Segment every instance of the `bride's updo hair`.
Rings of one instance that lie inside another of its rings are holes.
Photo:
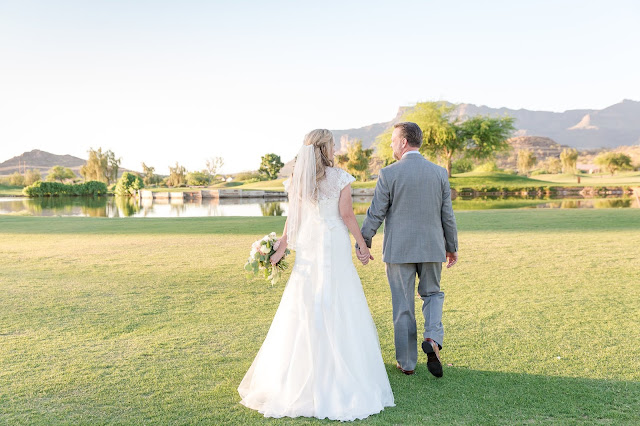
[[[316,129],[307,134],[304,139],[304,145],[313,145],[314,147],[316,166],[316,182],[318,182],[325,177],[325,171],[326,167],[334,167],[333,158],[330,158],[331,147],[335,141],[332,134],[328,129]]]

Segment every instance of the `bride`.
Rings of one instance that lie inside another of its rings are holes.
[[[271,260],[275,263],[282,257],[287,247],[296,250],[295,264],[269,331],[259,352],[238,388],[242,404],[261,413],[266,417],[312,417],[346,421],[365,418],[395,404],[381,354],[377,332],[364,295],[360,280],[352,261],[349,231],[353,234],[360,249],[360,258],[370,256],[352,209],[350,183],[355,179],[343,170],[333,167],[334,141],[330,130],[318,129],[307,134],[297,156],[292,179],[284,183],[289,195],[289,211],[282,238]]]

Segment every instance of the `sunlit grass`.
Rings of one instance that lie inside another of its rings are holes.
[[[637,171],[633,172],[619,172],[612,176],[610,173],[588,174],[579,174],[580,180],[580,186],[593,186],[616,185],[621,186],[625,185],[636,186],[640,186],[640,172]],[[577,176],[572,174],[545,174],[543,175],[532,176],[532,179],[555,183],[577,185]]]
[[[500,187],[504,188],[515,187],[513,188],[547,186],[548,182],[542,182],[538,180],[531,179],[525,176],[511,174],[498,172],[470,172],[453,175],[450,179],[450,184],[452,188],[460,189],[468,187],[473,188],[480,188],[484,186],[489,187]]]
[[[5,196],[17,196],[22,195],[22,193],[23,187],[10,185],[0,184],[0,197]]]
[[[284,289],[257,279],[247,279],[242,269],[252,241],[275,229],[280,234],[285,218],[194,218],[156,219],[29,218],[0,216],[0,423],[158,423],[263,424],[262,416],[238,404],[237,387],[263,340]],[[381,259],[381,236],[374,238],[374,262],[358,268],[379,336],[397,406],[362,422],[372,424],[485,423],[640,423],[640,349],[636,343],[640,322],[638,277],[640,273],[640,212],[634,209],[618,210],[527,210],[456,212],[460,230],[460,264],[443,273],[445,341],[442,353],[446,376],[438,380],[429,375],[422,356],[415,376],[408,377],[396,372],[394,360],[390,296]],[[269,423],[309,424],[322,422],[304,419],[281,419]]]

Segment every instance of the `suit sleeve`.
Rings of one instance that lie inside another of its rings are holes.
[[[450,186],[446,170],[444,170],[442,181],[442,187],[443,191],[442,198],[441,219],[445,240],[445,250],[448,252],[457,252],[458,250],[457,228],[456,221],[452,208],[451,193]]]
[[[381,170],[375,189],[373,200],[367,212],[361,231],[364,239],[368,247],[371,248],[372,240],[373,237],[385,219],[390,202],[390,192],[383,172]]]

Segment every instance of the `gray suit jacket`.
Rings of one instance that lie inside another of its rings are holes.
[[[446,170],[416,154],[408,154],[404,158],[380,171],[372,203],[368,210],[361,230],[367,246],[371,247],[371,240],[384,220],[383,261],[387,263],[407,263],[440,262],[446,261],[446,252],[458,252],[458,247],[456,222],[452,208],[449,181]]]

